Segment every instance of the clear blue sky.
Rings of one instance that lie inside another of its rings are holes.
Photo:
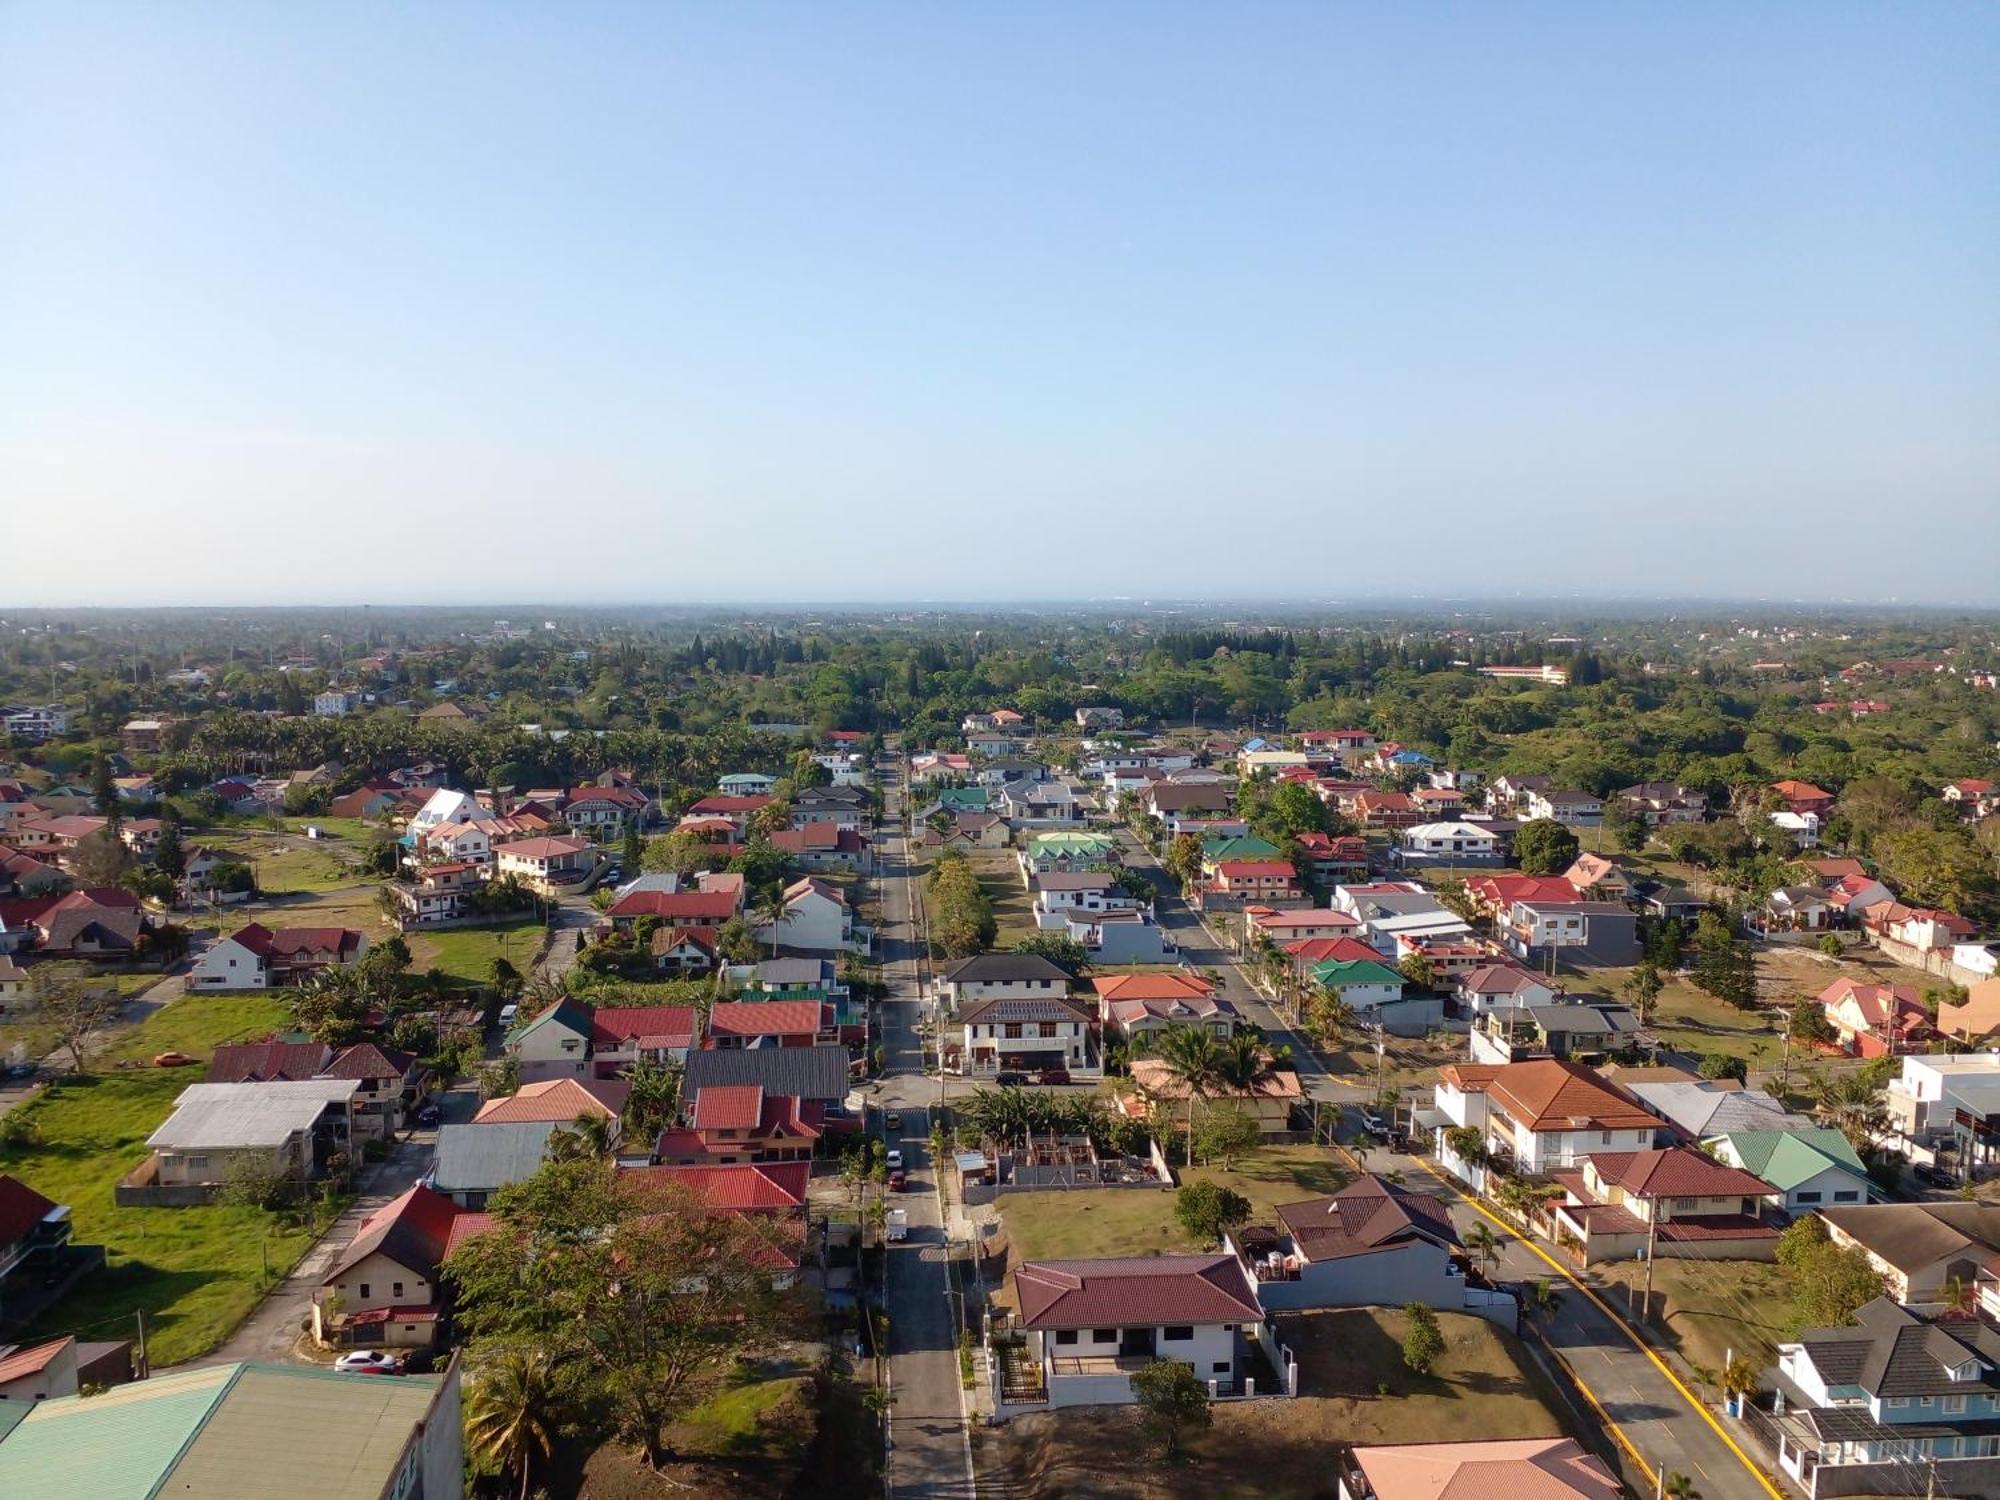
[[[102,4],[20,0],[0,10],[0,529],[19,565],[0,572],[0,603],[965,598],[1618,592],[2000,602],[2000,6],[1973,4],[1167,4]]]

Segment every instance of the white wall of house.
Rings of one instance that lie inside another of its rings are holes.
[[[1063,1373],[1062,1361],[1073,1358],[1117,1358],[1125,1329],[1115,1328],[1028,1331],[1029,1348],[1042,1363],[1051,1407],[1126,1404],[1133,1401],[1128,1371],[1107,1371],[1103,1373]],[[1190,1363],[1200,1379],[1233,1381],[1242,1377],[1235,1358],[1236,1324],[1195,1324],[1191,1325],[1157,1325],[1150,1328],[1155,1356]]]
[[[587,1076],[590,1065],[588,1040],[565,1027],[545,1023],[528,1031],[517,1040],[508,1043],[506,1050],[518,1058],[521,1083],[541,1082],[561,1078],[582,1078]]]
[[[269,987],[269,979],[263,959],[233,939],[225,939],[210,947],[193,964],[185,981],[188,989],[226,990],[261,990]]]

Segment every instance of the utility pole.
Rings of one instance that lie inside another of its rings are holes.
[[[1656,1198],[1654,1207],[1649,1215],[1646,1260],[1646,1271],[1642,1318],[1650,1320],[1651,1298],[1653,1282],[1659,1202]]]
[[[144,1308],[136,1309],[137,1331],[137,1358],[136,1365],[138,1377],[142,1379],[149,1378],[150,1372]]]

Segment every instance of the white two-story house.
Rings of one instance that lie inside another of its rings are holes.
[[[1562,1059],[1540,1059],[1510,1064],[1455,1064],[1444,1067],[1435,1095],[1435,1107],[1448,1123],[1438,1126],[1438,1149],[1445,1164],[1480,1187],[1484,1175],[1460,1162],[1448,1149],[1446,1138],[1451,1128],[1468,1127],[1480,1130],[1489,1154],[1512,1161],[1516,1173],[1534,1175],[1577,1166],[1594,1153],[1649,1151],[1663,1122],[1585,1067]]]

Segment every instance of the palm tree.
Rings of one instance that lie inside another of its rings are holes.
[[[545,1150],[546,1158],[553,1161],[587,1160],[603,1156],[610,1148],[610,1121],[605,1115],[579,1114],[570,1125],[551,1132]]]
[[[1530,1284],[1527,1288],[1527,1310],[1536,1316],[1552,1317],[1560,1304],[1560,1290],[1549,1278],[1543,1278]]]
[[[1668,1500],[1701,1500],[1700,1492],[1690,1477],[1678,1471],[1672,1471],[1667,1474],[1663,1482],[1663,1492]]]
[[[467,1394],[464,1415],[466,1440],[476,1454],[505,1472],[519,1471],[522,1500],[528,1495],[533,1464],[550,1459],[556,1434],[557,1399],[546,1358],[509,1350],[480,1368]]]
[[[1720,1381],[1726,1401],[1733,1397],[1754,1395],[1758,1384],[1758,1370],[1750,1361],[1740,1354],[1732,1354],[1722,1369]]]
[[[1219,1082],[1240,1090],[1250,1091],[1270,1071],[1268,1056],[1261,1038],[1249,1032],[1236,1032],[1218,1046],[1216,1056],[1216,1070]]]
[[[783,889],[778,889],[758,904],[753,916],[757,923],[769,925],[771,954],[774,959],[778,956],[782,926],[788,909]]]
[[[1489,1271],[1497,1265],[1502,1253],[1500,1242],[1490,1226],[1482,1220],[1474,1223],[1464,1236],[1466,1247],[1473,1255],[1476,1261]]]
[[[1193,1162],[1193,1123],[1196,1106],[1221,1080],[1223,1068],[1222,1049],[1213,1035],[1204,1029],[1188,1026],[1171,1026],[1160,1035],[1155,1055],[1165,1063],[1171,1075],[1187,1089],[1188,1097],[1186,1120],[1188,1164]]]

